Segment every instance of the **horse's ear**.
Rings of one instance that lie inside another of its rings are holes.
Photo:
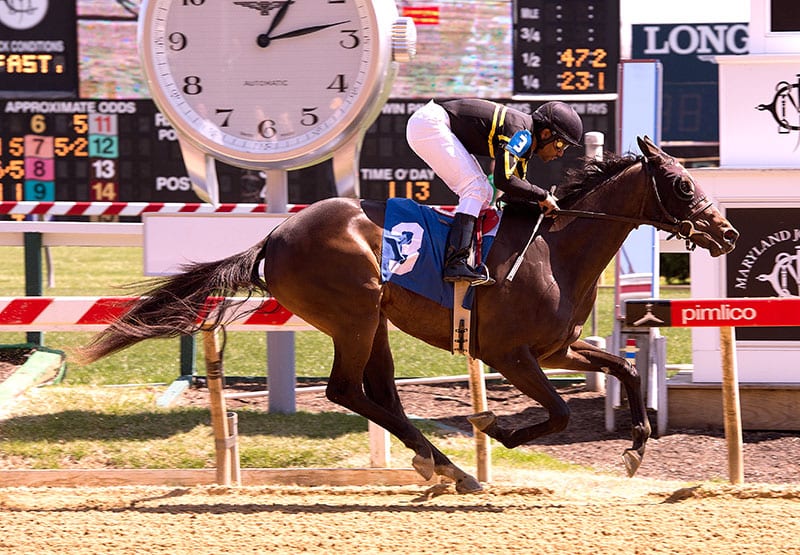
[[[641,137],[637,137],[638,146],[646,158],[651,158],[659,154],[659,149],[652,141],[647,135]]]

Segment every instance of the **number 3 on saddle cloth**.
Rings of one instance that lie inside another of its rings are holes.
[[[409,199],[394,198],[387,201],[384,226],[381,269],[382,279],[424,296],[447,308],[453,308],[453,283],[444,282],[442,278],[446,238],[453,218],[452,214],[436,208],[419,204]],[[477,238],[474,242],[476,254],[476,264],[487,257],[500,223],[501,212],[492,208],[480,213],[476,227]],[[472,286],[464,301],[464,308],[472,308]]]

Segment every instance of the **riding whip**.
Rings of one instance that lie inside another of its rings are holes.
[[[545,215],[543,209],[539,216],[531,234],[525,246],[516,260],[512,268],[507,277],[508,281],[513,281],[514,278],[521,264],[528,247],[532,243]],[[551,195],[553,193],[556,187],[554,185],[550,190]]]

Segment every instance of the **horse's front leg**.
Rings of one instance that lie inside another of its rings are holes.
[[[523,393],[541,404],[550,413],[547,420],[517,429],[511,429],[501,426],[496,416],[490,410],[469,417],[470,422],[483,432],[502,443],[506,448],[513,448],[528,442],[541,436],[563,430],[568,423],[570,411],[562,397],[557,393],[528,347],[523,346],[498,356],[483,352],[485,362],[498,371]]]
[[[574,343],[563,353],[550,356],[543,364],[548,367],[581,371],[604,372],[620,380],[625,388],[627,394],[632,421],[632,431],[633,447],[624,451],[623,458],[629,476],[633,476],[641,464],[645,451],[646,443],[651,433],[651,428],[641,390],[641,380],[636,368],[623,358],[611,354],[583,340],[579,340]]]

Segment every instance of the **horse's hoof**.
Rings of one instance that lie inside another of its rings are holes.
[[[476,493],[482,491],[483,489],[480,483],[473,477],[469,475],[465,475],[463,478],[456,481],[456,489],[457,493],[463,494]]]
[[[484,412],[477,413],[467,417],[468,421],[472,423],[478,430],[483,432],[496,422],[497,418],[493,412],[489,411],[482,411]]]
[[[622,457],[627,471],[628,477],[633,477],[636,473],[642,462],[643,454],[635,449],[631,448],[624,451]]]
[[[416,453],[412,460],[412,466],[425,480],[429,480],[433,477],[435,465],[433,457],[424,457]]]
[[[482,490],[481,484],[473,477],[457,467],[451,464],[445,465],[436,465],[435,470],[436,474],[446,479],[455,483],[455,488],[457,493],[474,493]]]

